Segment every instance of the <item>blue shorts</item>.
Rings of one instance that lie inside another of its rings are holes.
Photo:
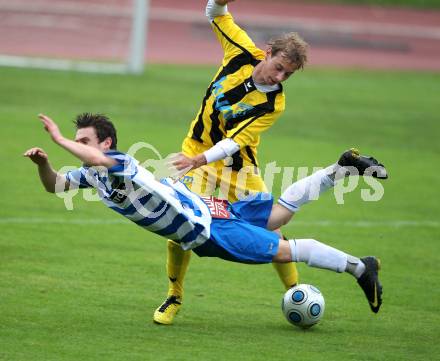
[[[231,209],[232,217],[228,219],[220,218],[213,218],[211,225],[211,238],[201,245],[192,250],[199,256],[204,257],[216,257],[235,262],[252,264],[271,263],[273,258],[278,253],[279,239],[279,235],[265,228],[273,205],[273,199],[271,195],[266,193],[258,193],[250,198],[238,201],[230,205]]]

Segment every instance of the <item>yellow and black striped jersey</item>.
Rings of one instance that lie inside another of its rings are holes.
[[[224,50],[224,56],[222,65],[209,86],[199,111],[192,123],[187,136],[207,146],[212,146],[224,138],[230,138],[240,145],[240,151],[234,154],[232,168],[238,170],[245,166],[250,165],[258,166],[256,158],[256,149],[260,140],[260,133],[271,127],[285,108],[285,99],[283,89],[280,83],[277,90],[265,93],[258,90],[253,82],[252,75],[255,66],[265,58],[265,52],[257,47],[245,32],[235,23],[231,14],[227,14],[213,19],[212,26]]]

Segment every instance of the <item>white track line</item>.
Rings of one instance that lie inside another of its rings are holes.
[[[29,58],[17,56],[0,55],[0,66],[24,67],[41,69],[64,70],[72,70],[96,73],[102,73],[123,74],[127,72],[127,68],[125,64],[107,63],[99,63],[83,61],[79,61],[59,59],[39,58]]]
[[[291,226],[318,227],[350,227],[359,228],[382,227],[402,228],[407,227],[440,227],[440,222],[433,220],[423,220],[419,221],[413,220],[390,220],[388,221],[292,221]],[[103,219],[105,218],[90,219],[72,218],[74,219],[54,218],[36,218],[14,217],[5,217],[0,219],[0,224],[61,224],[92,225],[131,224],[130,221],[123,219]]]

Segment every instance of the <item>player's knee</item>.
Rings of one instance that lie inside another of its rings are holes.
[[[268,229],[273,230],[281,227],[285,225],[290,221],[294,214],[294,213],[288,210],[284,207],[278,204],[275,204],[272,209],[268,222],[267,227]]]
[[[292,262],[292,254],[290,248],[289,242],[285,240],[280,239],[277,254],[273,257],[272,262],[277,263],[285,263]]]

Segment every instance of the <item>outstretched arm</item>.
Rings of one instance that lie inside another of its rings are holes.
[[[105,155],[101,150],[84,144],[73,141],[64,137],[61,133],[56,123],[46,115],[40,114],[39,118],[43,124],[45,129],[50,135],[53,141],[68,151],[83,162],[86,166],[102,166],[109,168],[117,164],[117,161]]]
[[[55,122],[47,116],[40,114],[39,117],[45,128],[51,136],[54,142],[58,144],[70,152],[87,165],[92,166],[104,166],[109,168],[116,164],[116,161],[108,157],[98,149],[79,143],[64,138]],[[47,153],[42,148],[34,147],[25,152],[23,156],[30,158],[38,167],[40,179],[47,192],[54,193],[60,191],[68,190],[69,184],[64,175],[56,172],[52,167],[49,162]],[[57,184],[61,185],[61,189],[57,189]]]
[[[228,8],[229,3],[233,0],[208,0],[207,3],[205,12],[210,21],[213,30],[224,51],[223,61],[222,63],[224,67],[230,60],[244,51],[255,57],[263,59],[265,54],[262,50],[258,48],[245,31],[236,24]]]
[[[235,141],[229,138],[225,138],[206,151],[197,155],[193,157],[188,157],[181,153],[179,153],[173,163],[173,167],[174,165],[178,171],[187,172],[192,169],[195,169],[207,164],[220,160],[224,159],[229,156],[231,156],[238,151],[239,151],[240,147]]]
[[[65,190],[68,188],[68,184],[64,175],[58,173],[53,169],[48,160],[48,155],[43,149],[36,147],[27,150],[24,154],[24,156],[30,158],[38,167],[39,176],[42,183],[47,192],[55,193],[57,183],[63,185],[61,189]]]
[[[211,20],[209,21],[213,21],[215,17],[224,15],[226,14],[228,9],[227,9],[226,5],[230,2],[235,1],[233,0],[209,0],[207,1],[206,10],[206,16]]]

